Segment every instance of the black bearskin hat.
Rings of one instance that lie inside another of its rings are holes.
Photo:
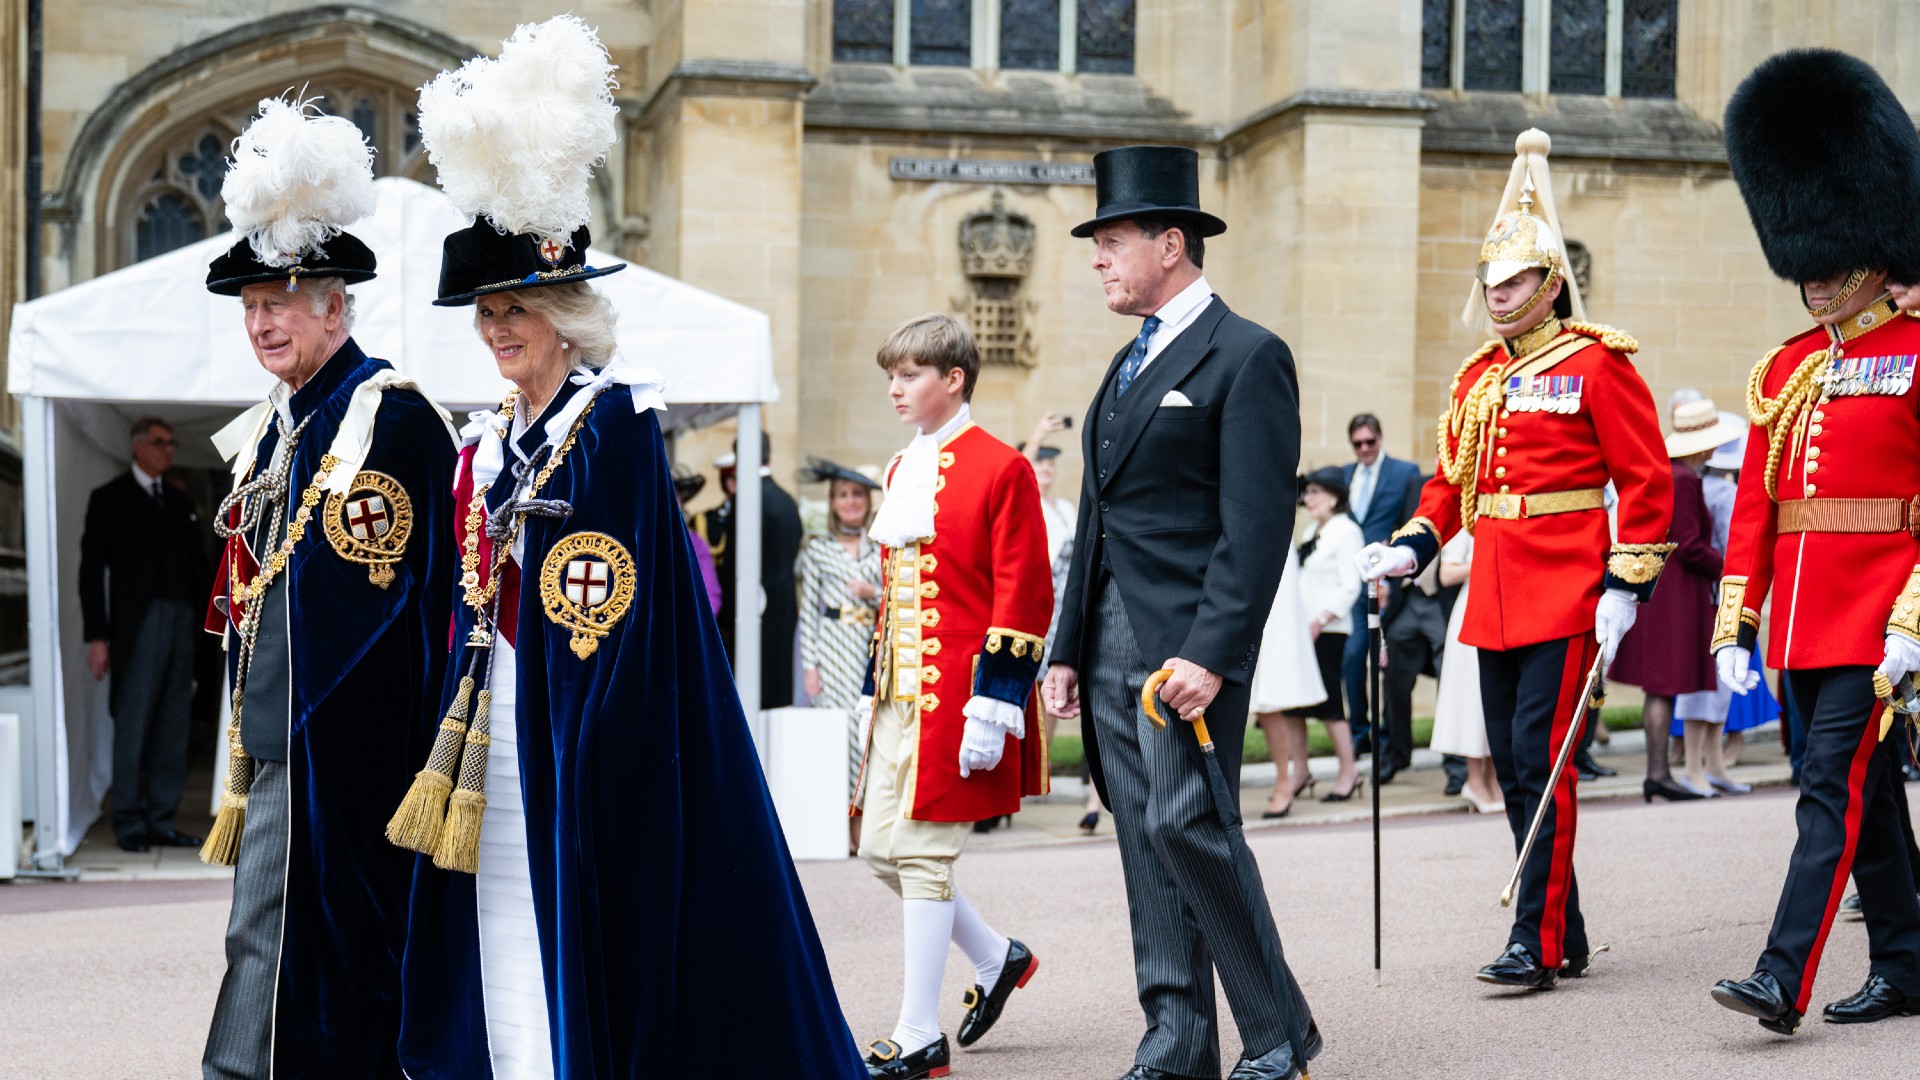
[[[1724,115],[1728,159],[1770,267],[1777,276],[1796,283],[1842,275],[1857,269],[1886,269],[1896,282],[1920,283],[1920,140],[1911,117],[1873,67],[1850,55],[1825,48],[1783,51],[1761,63],[1735,90]]]

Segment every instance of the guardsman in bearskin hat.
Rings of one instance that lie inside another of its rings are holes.
[[[1792,1034],[1808,1009],[1816,968],[1851,872],[1868,929],[1870,972],[1859,993],[1824,1007],[1829,1023],[1863,1023],[1920,1010],[1920,905],[1900,823],[1903,790],[1897,739],[1885,738],[1899,708],[1895,691],[1920,665],[1920,406],[1914,380],[1920,325],[1897,310],[1889,287],[1920,280],[1920,230],[1910,213],[1920,202],[1920,143],[1908,113],[1871,66],[1828,49],[1780,53],[1761,64],[1733,94],[1725,118],[1728,158],[1772,271],[1797,286],[1814,327],[1771,350],[1750,375],[1747,399],[1752,428],[1736,501],[1712,645],[1723,682],[1744,693],[1760,677],[1751,665],[1764,601],[1773,596],[1769,657],[1783,671],[1809,725],[1796,814],[1798,834],[1769,938],[1752,976],[1715,985],[1713,998],[1780,1034]]]
[[[1625,333],[1585,321],[1577,284],[1569,274],[1547,166],[1550,139],[1534,128],[1516,139],[1517,155],[1498,215],[1483,244],[1478,272],[1463,317],[1471,323],[1486,315],[1497,334],[1462,364],[1437,430],[1437,474],[1425,486],[1417,515],[1384,544],[1369,545],[1358,558],[1367,579],[1418,573],[1461,528],[1475,533],[1473,581],[1460,639],[1478,648],[1490,747],[1518,849],[1545,799],[1552,799],[1519,875],[1510,941],[1501,956],[1478,972],[1481,981],[1526,989],[1551,989],[1560,976],[1584,977],[1593,955],[1580,909],[1573,860],[1577,808],[1574,770],[1563,770],[1551,792],[1547,787],[1560,748],[1588,718],[1584,703],[1595,666],[1610,660],[1665,563],[1673,484],[1654,401],[1630,358],[1638,345]],[[1617,541],[1611,536],[1602,493],[1610,480],[1618,492]]]
[[[226,544],[206,628],[224,636],[231,696],[227,774],[218,817],[201,857],[237,867],[223,980],[205,1053],[208,1078],[399,1078],[400,967],[412,860],[383,841],[380,828],[434,734],[436,688],[444,664],[452,566],[445,499],[455,460],[447,419],[386,361],[367,356],[351,336],[354,307],[345,287],[375,277],[375,255],[343,227],[374,210],[371,152],[353,123],[297,102],[270,99],[237,143],[222,194],[240,240],[211,264],[208,290],[236,297],[260,365],[280,380],[268,397],[214,437],[219,450],[234,462],[235,485],[215,523]]]

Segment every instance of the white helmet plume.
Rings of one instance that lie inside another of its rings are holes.
[[[258,116],[232,144],[232,159],[223,182],[222,196],[228,218],[262,263],[275,267],[291,266],[376,208],[372,168],[373,150],[350,119],[322,114],[312,102],[285,98],[262,99]]]
[[[438,182],[460,212],[470,217],[485,215],[497,229],[510,234],[532,234],[564,244],[590,217],[589,189],[592,169],[603,162],[616,137],[613,66],[595,31],[576,15],[561,15],[542,23],[518,25],[497,59],[478,57],[436,77],[421,90],[419,122],[422,141],[438,173]]]

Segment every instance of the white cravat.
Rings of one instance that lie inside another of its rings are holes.
[[[963,403],[958,413],[937,431],[917,433],[903,452],[886,485],[886,497],[869,531],[869,537],[884,546],[898,548],[934,535],[934,497],[938,478],[940,445],[970,422],[970,407]]]

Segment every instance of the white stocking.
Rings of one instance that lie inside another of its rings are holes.
[[[903,901],[904,951],[904,983],[901,1010],[892,1038],[904,1054],[910,1054],[935,1042],[941,1037],[938,1003],[949,945],[954,935],[956,904],[952,901],[909,899]]]
[[[978,982],[987,992],[992,990],[1002,970],[1010,945],[1009,940],[992,929],[972,907],[964,895],[956,890],[954,902],[955,908],[952,939],[974,965]]]

